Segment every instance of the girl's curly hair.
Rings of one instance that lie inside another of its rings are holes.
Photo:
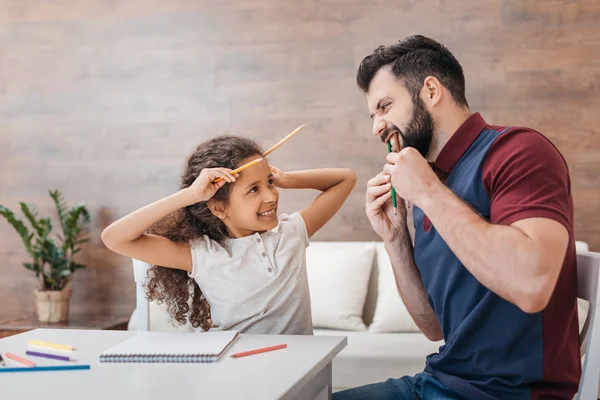
[[[195,280],[189,276],[187,271],[168,268],[154,265],[148,272],[148,280],[146,286],[147,300],[155,300],[159,304],[165,303],[169,314],[173,320],[182,325],[189,321],[193,327],[208,330],[213,326],[210,314],[210,307]],[[225,168],[234,169],[239,166],[244,159],[256,155],[262,155],[263,149],[251,139],[235,136],[220,136],[201,143],[189,157],[181,180],[181,189],[191,186],[204,168]],[[149,228],[148,232],[165,237],[177,243],[188,243],[205,235],[221,244],[230,236],[229,231],[225,224],[212,213],[205,201],[191,205],[172,213]],[[217,191],[213,198],[227,204],[231,185],[227,183]]]

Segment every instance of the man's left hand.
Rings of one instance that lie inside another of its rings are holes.
[[[398,196],[422,208],[424,204],[432,195],[437,190],[444,185],[438,178],[424,157],[415,148],[407,147],[396,153],[389,153],[386,158],[388,163],[384,167],[384,171],[390,175],[392,184],[396,191]]]

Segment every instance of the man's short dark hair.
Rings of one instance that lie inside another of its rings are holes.
[[[424,79],[428,76],[432,76],[438,79],[444,87],[448,89],[457,105],[469,107],[465,95],[465,80],[462,67],[456,58],[445,46],[434,40],[421,35],[414,35],[389,46],[379,46],[374,52],[363,59],[358,69],[357,76],[357,83],[361,90],[366,93],[375,74],[384,66],[391,65],[392,74],[404,83],[414,99],[418,96],[423,86]]]

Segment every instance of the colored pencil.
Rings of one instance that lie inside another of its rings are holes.
[[[263,158],[258,158],[234,170],[229,174],[234,175],[244,170],[257,164],[263,160]],[[212,182],[216,183],[224,179],[220,177],[219,177]]]
[[[26,372],[49,371],[72,370],[89,370],[91,365],[63,365],[61,366],[47,366],[25,367],[18,367],[0,368],[0,373],[5,372]]]
[[[231,172],[232,175],[236,174],[250,167],[255,165],[261,161],[265,157],[270,154],[278,148],[288,140],[299,132],[305,125],[305,123],[297,128],[276,144],[269,149],[263,153],[263,157],[248,163],[236,169]],[[213,181],[214,184],[224,179],[220,177]]]
[[[276,350],[281,349],[287,348],[287,344],[282,344],[280,345],[279,345],[268,347],[253,350],[244,352],[237,353],[232,355],[231,357],[236,358],[244,357],[247,356]]]
[[[265,157],[270,154],[274,151],[284,143],[300,131],[305,125],[305,123],[297,128],[280,141],[265,152],[263,153],[263,157]]]
[[[36,365],[35,363],[29,360],[23,358],[11,353],[7,352],[6,351],[5,356],[8,358],[21,363],[29,367],[35,367]]]
[[[394,211],[394,215],[398,214],[397,213],[397,202],[395,189],[394,189],[392,185],[392,203]],[[388,149],[388,153],[392,152],[392,146],[391,141],[390,139],[387,143]]]
[[[77,360],[72,359],[69,357],[58,355],[46,353],[30,351],[29,350],[25,352],[27,355],[45,358],[54,359],[64,361],[73,362]]]
[[[30,345],[45,347],[53,348],[57,349],[73,351],[76,350],[74,347],[68,345],[58,344],[40,341],[34,340],[29,340],[28,343]]]

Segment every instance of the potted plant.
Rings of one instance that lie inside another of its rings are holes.
[[[38,319],[42,322],[62,322],[68,320],[69,302],[71,292],[70,283],[72,274],[79,269],[86,267],[74,261],[75,255],[81,250],[79,246],[87,241],[85,227],[90,221],[90,215],[84,203],[80,204],[68,209],[60,192],[56,190],[49,192],[57,211],[62,232],[54,238],[50,237],[52,226],[51,218],[40,218],[35,206],[20,202],[20,207],[23,214],[31,225],[32,231],[9,209],[0,204],[0,213],[14,228],[20,236],[27,252],[32,258],[31,262],[24,263],[25,268],[33,271],[40,282],[40,289],[34,291]]]

